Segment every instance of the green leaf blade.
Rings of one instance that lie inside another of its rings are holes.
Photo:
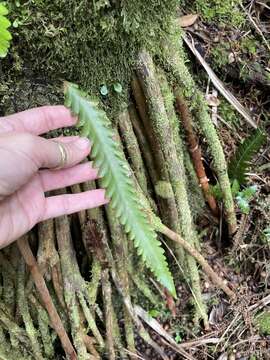
[[[237,180],[240,185],[245,185],[247,181],[247,177],[246,174],[250,165],[250,160],[251,162],[253,156],[257,153],[266,140],[266,135],[258,128],[252,135],[245,139],[243,143],[239,146],[234,157],[230,161],[228,167],[228,173],[231,180]]]
[[[140,209],[138,200],[127,167],[116,142],[113,139],[113,132],[110,127],[110,123],[105,113],[97,108],[97,104],[89,99],[84,97],[78,88],[73,86],[73,84],[68,84],[65,87],[66,104],[70,107],[72,112],[75,112],[79,119],[83,116],[83,123],[82,130],[84,134],[89,137],[93,144],[91,153],[94,164],[99,166],[99,174],[104,176],[104,181],[100,181],[105,187],[107,196],[111,199],[111,203],[116,212],[116,214],[128,235],[133,240],[138,253],[142,256],[146,264],[155,275],[160,283],[167,288],[172,295],[175,296],[175,289],[171,273],[170,273],[163,250],[154,230],[147,220],[145,213]]]
[[[8,10],[5,5],[1,2],[0,3],[0,58],[4,58],[7,54],[10,43],[10,41],[12,37],[11,33],[7,30],[11,25],[10,21],[6,18],[7,13],[8,15]]]

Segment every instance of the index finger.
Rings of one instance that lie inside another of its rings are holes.
[[[57,105],[53,106],[44,106],[35,108],[0,118],[0,133],[13,132],[26,132],[31,133],[35,135],[40,135],[49,131],[57,129],[62,127],[66,127],[74,125],[77,121],[75,117],[73,117],[69,109],[62,105]]]

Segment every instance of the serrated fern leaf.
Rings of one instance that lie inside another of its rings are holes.
[[[10,33],[7,29],[9,28],[11,24],[9,20],[6,17],[7,13],[8,15],[8,11],[7,9],[1,1],[0,3],[0,58],[4,58],[7,54],[7,52],[9,47],[10,41],[12,38],[11,34]]]
[[[114,139],[114,133],[110,125],[109,120],[104,112],[97,107],[97,103],[89,98],[86,94],[79,90],[77,86],[73,84],[67,83],[65,87],[65,104],[79,119],[78,125],[81,129],[81,134],[88,137],[91,141],[92,145],[91,154],[95,167],[99,168],[99,174],[101,177],[101,186],[106,189],[106,196],[110,199],[116,215],[131,239],[133,240],[139,255],[141,255],[146,264],[155,275],[159,282],[167,288],[171,294],[175,296],[175,290],[173,280],[166,261],[163,250],[154,230],[148,221],[146,215],[139,206],[139,202],[134,186],[124,159],[116,141]]]
[[[229,163],[228,170],[229,176],[231,180],[237,180],[239,185],[243,185],[247,182],[246,174],[250,165],[250,160],[251,162],[253,156],[257,153],[266,140],[266,135],[262,131],[258,129],[252,135],[245,139],[243,143],[239,146],[234,156]]]

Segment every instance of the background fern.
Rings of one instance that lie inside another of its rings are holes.
[[[10,33],[7,29],[9,28],[11,24],[9,20],[6,17],[7,13],[8,15],[8,11],[7,9],[1,1],[0,4],[0,58],[6,57],[10,42],[10,41],[12,38],[11,34]]]
[[[170,273],[163,250],[154,230],[151,225],[147,220],[145,212],[139,206],[140,202],[135,192],[135,187],[130,176],[125,161],[116,141],[113,140],[114,133],[110,125],[110,122],[105,113],[97,107],[97,102],[93,101],[74,84],[67,83],[65,86],[65,105],[71,109],[72,113],[78,116],[79,120],[78,126],[81,128],[81,135],[89,137],[92,143],[91,155],[95,167],[99,168],[99,174],[101,177],[101,186],[106,189],[106,196],[111,199],[111,204],[115,211],[116,217],[118,217],[126,232],[133,241],[138,252],[142,257],[148,267],[153,271],[159,282],[167,288],[171,294],[175,296],[175,289],[171,273]]]
[[[243,143],[239,146],[234,156],[230,161],[228,167],[228,173],[231,181],[237,180],[239,185],[244,185],[247,180],[246,174],[250,165],[250,160],[251,162],[253,156],[258,152],[261,146],[265,143],[266,139],[266,135],[258,128],[252,135],[245,139]]]

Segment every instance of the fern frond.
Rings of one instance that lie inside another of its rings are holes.
[[[0,58],[4,58],[7,54],[7,52],[9,47],[10,41],[12,38],[11,34],[10,33],[7,29],[9,28],[11,24],[9,20],[6,17],[7,13],[8,15],[8,11],[7,9],[1,1],[0,3]]]
[[[251,162],[253,156],[258,152],[261,146],[265,143],[266,139],[266,135],[258,128],[252,135],[245,139],[243,143],[239,146],[234,156],[229,163],[228,168],[228,173],[231,181],[236,179],[240,185],[244,185],[247,181],[246,174],[250,165],[250,160]]]
[[[114,141],[114,133],[110,125],[110,122],[105,113],[97,107],[97,102],[93,101],[74,84],[67,83],[65,87],[65,105],[70,108],[73,114],[78,116],[79,120],[78,126],[81,128],[81,134],[90,138],[92,145],[91,154],[95,167],[99,168],[99,174],[101,177],[101,186],[106,189],[106,196],[111,199],[111,204],[115,211],[115,213],[126,232],[133,241],[139,255],[141,255],[146,264],[155,275],[159,282],[167,288],[171,294],[175,296],[175,289],[171,273],[170,273],[163,250],[154,230],[148,221],[145,212],[139,206],[140,201],[135,191],[135,188],[124,159],[116,141]]]

